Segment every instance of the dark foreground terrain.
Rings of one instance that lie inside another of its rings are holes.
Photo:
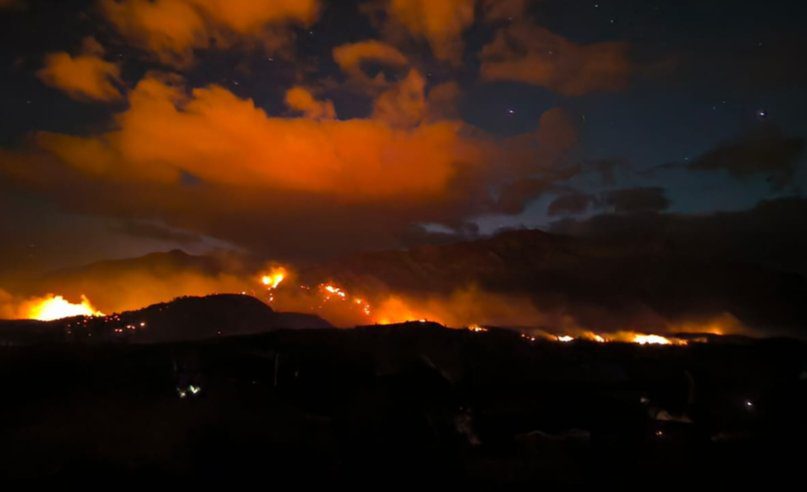
[[[258,480],[258,484],[357,482],[378,487],[403,484],[496,485],[629,485],[653,488],[675,485],[770,485],[800,476],[807,433],[807,349],[797,341],[782,340],[693,343],[686,347],[652,347],[621,344],[531,342],[508,330],[452,330],[425,322],[352,329],[284,329],[249,335],[221,336],[202,340],[137,343],[112,340],[89,343],[87,339],[0,347],[0,474],[5,478],[45,477],[74,480],[181,479],[207,481]]]

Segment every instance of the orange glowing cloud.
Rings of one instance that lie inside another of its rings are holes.
[[[309,90],[298,86],[288,90],[285,95],[285,102],[288,107],[293,110],[302,113],[308,118],[317,119],[332,119],[336,117],[334,105],[331,101],[317,101]]]
[[[218,47],[226,47],[243,40],[261,43],[270,48],[276,48],[286,42],[287,33],[282,30],[284,26],[292,24],[307,26],[317,19],[319,12],[318,0],[101,0],[100,7],[102,14],[123,36],[136,45],[155,54],[163,62],[182,64],[191,61],[193,49],[210,47],[213,39]]]
[[[425,95],[425,80],[419,72],[413,69],[409,73],[406,78],[376,98],[373,117],[387,122],[392,126],[404,128],[416,126],[421,122],[426,114],[427,106]]]
[[[81,54],[73,56],[66,52],[57,52],[46,55],[44,67],[37,72],[37,76],[46,84],[63,91],[73,98],[80,100],[91,100],[107,102],[120,99],[122,95],[117,86],[121,84],[120,68],[117,64],[105,61],[102,57],[103,49],[92,37],[84,40],[84,47]]]
[[[461,137],[461,122],[443,121],[400,130],[379,118],[341,120],[270,117],[249,99],[242,99],[217,85],[195,89],[188,94],[165,79],[151,75],[142,80],[129,94],[129,108],[116,117],[116,129],[105,134],[83,137],[43,132],[36,135],[39,146],[80,172],[108,180],[168,183],[177,182],[185,172],[205,182],[223,185],[320,194],[361,202],[395,197],[413,199],[443,194],[459,168],[479,163],[485,152],[480,143]]]
[[[481,53],[481,77],[488,81],[513,81],[542,86],[567,96],[577,96],[593,92],[621,90],[627,86],[631,68],[627,43],[607,42],[587,44],[576,44],[546,29],[527,22],[516,22],[498,31],[491,43],[485,46]]]
[[[331,105],[300,86],[289,89],[285,105],[305,117],[288,117],[285,107],[265,109],[217,84],[189,89],[180,77],[150,72],[126,93],[126,106],[113,117],[106,130],[79,135],[50,132],[35,132],[22,149],[0,149],[0,173],[7,179],[48,196],[66,210],[109,217],[156,219],[172,227],[218,239],[283,259],[339,254],[354,249],[359,242],[369,248],[398,248],[417,224],[427,222],[454,224],[471,215],[501,211],[490,191],[524,177],[543,177],[550,185],[555,176],[568,177],[552,171],[555,144],[563,139],[543,139],[545,122],[563,123],[563,117],[542,118],[541,131],[526,133],[516,138],[500,139],[457,119],[455,105],[460,87],[450,82],[428,87],[420,73],[413,69],[396,84],[388,84],[373,102],[373,112],[367,117],[343,120],[332,118]],[[106,310],[97,293],[89,297]],[[529,193],[519,198],[523,202],[535,196]]]
[[[386,10],[389,17],[402,25],[415,39],[426,39],[435,57],[442,61],[458,62],[462,56],[463,46],[462,33],[474,22],[474,0],[391,0],[387,5]]]
[[[459,118],[458,104],[461,97],[461,90],[459,86],[456,82],[445,82],[433,86],[429,91],[427,103],[429,114],[429,118],[433,120]]]
[[[359,42],[345,44],[333,48],[332,53],[335,61],[342,71],[356,81],[371,84],[383,84],[387,82],[384,76],[381,72],[373,79],[367,76],[362,69],[362,63],[372,62],[396,68],[405,67],[408,63],[407,58],[396,48],[388,44],[375,40],[368,40]]]
[[[526,10],[527,4],[527,0],[482,0],[482,6],[484,17],[487,21],[493,22],[506,20],[510,21],[514,18],[522,17]]]

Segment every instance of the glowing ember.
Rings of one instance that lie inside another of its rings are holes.
[[[34,303],[28,312],[27,318],[45,321],[54,320],[76,316],[103,316],[103,313],[94,308],[88,299],[84,296],[81,297],[81,303],[75,304],[68,301],[59,295],[49,295]]]
[[[485,328],[476,324],[468,326],[468,330],[469,330],[473,332],[485,332],[489,331]]]
[[[329,283],[321,285],[321,289],[326,293],[326,300],[330,298],[330,294],[336,296],[344,300],[347,299],[347,293],[342,289],[332,284]]]
[[[261,279],[262,284],[271,290],[277,288],[280,283],[286,278],[287,272],[285,268],[281,267],[274,267],[269,273],[262,276]]]
[[[368,302],[361,298],[355,298],[353,302],[357,305],[360,306],[365,316],[371,316],[372,311],[371,310],[370,304]]]

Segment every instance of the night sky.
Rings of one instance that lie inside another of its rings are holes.
[[[108,258],[121,258],[175,248],[197,253],[232,249],[262,258],[303,261],[367,250],[393,249],[454,238],[476,238],[506,227],[574,231],[603,218],[639,214],[685,217],[749,211],[761,203],[785,199],[801,203],[807,178],[802,140],[807,133],[807,69],[803,63],[805,4],[796,1],[500,0],[322,1],[312,0],[134,0],[66,1],[0,0],[0,199],[1,271],[39,271]]]

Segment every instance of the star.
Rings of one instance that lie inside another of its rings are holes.
[[[511,108],[510,108],[506,110],[509,115],[514,115],[516,113],[515,109]]]

